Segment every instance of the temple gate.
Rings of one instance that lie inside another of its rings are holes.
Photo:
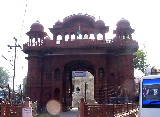
[[[63,22],[57,21],[53,27],[54,28],[48,28],[53,35],[53,39],[50,38],[44,30],[43,25],[38,22],[32,24],[30,31],[26,33],[29,37],[29,41],[23,45],[23,52],[29,56],[25,58],[28,60],[28,69],[27,84],[26,91],[27,89],[27,94],[31,99],[33,101],[38,101],[38,105],[45,106],[47,102],[51,99],[55,99],[59,101],[62,105],[64,111],[68,110],[71,105],[72,99],[72,71],[87,71],[91,73],[94,77],[94,88],[95,86],[94,95],[95,99],[98,103],[102,103],[100,97],[103,93],[106,93],[107,97],[112,96],[120,95],[121,92],[112,95],[113,91],[109,91],[110,87],[114,86],[119,88],[123,87],[127,93],[124,94],[129,98],[130,92],[134,92],[134,77],[133,58],[136,57],[132,54],[137,51],[138,47],[138,43],[132,39],[132,33],[135,31],[132,29],[128,20],[122,19],[117,22],[117,27],[113,34],[117,35],[112,39],[107,40],[105,35],[109,30],[109,26],[105,26],[105,23],[100,19],[96,21],[94,17],[87,14],[73,14],[63,19]],[[101,88],[104,89],[108,87],[108,92],[102,92]],[[100,34],[101,38],[98,38]],[[106,83],[108,85],[103,85]],[[110,92],[110,95],[107,93]]]

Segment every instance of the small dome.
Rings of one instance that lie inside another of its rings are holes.
[[[45,39],[46,40],[51,40],[51,38],[47,36]]]
[[[130,23],[129,21],[124,19],[123,17],[121,20],[117,22],[117,28],[131,28]]]
[[[44,28],[42,24],[41,25],[39,21],[37,21],[31,25],[31,29],[29,30],[34,31],[39,31],[43,32],[44,30]]]
[[[61,25],[63,23],[59,20],[54,24],[57,25]]]
[[[103,20],[100,20],[100,19],[96,21],[96,26],[101,27],[105,26],[105,22],[104,24]]]

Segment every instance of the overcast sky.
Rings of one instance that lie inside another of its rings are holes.
[[[28,37],[25,33],[29,31],[32,24],[38,20],[43,25],[45,29],[44,31],[51,35],[48,29],[53,27],[53,26],[58,20],[63,21],[63,18],[70,15],[75,14],[81,13],[85,14],[86,13],[90,15],[95,15],[96,20],[100,18],[104,21],[106,26],[110,26],[110,30],[107,38],[110,39],[116,35],[112,35],[118,21],[123,18],[127,19],[130,22],[131,26],[135,31],[133,35],[133,39],[138,41],[138,42],[146,45],[146,49],[148,62],[151,66],[155,66],[160,68],[160,61],[159,63],[160,58],[159,54],[160,46],[159,47],[160,41],[159,30],[160,24],[160,20],[159,13],[160,9],[158,0],[77,0],[79,1],[71,0],[4,0],[0,2],[0,12],[1,16],[0,25],[0,56],[3,55],[9,60],[13,60],[12,56],[14,56],[14,52],[7,52],[11,50],[6,45],[14,45],[13,37],[16,37],[18,39],[18,43],[22,46],[24,43],[28,42]],[[24,57],[26,56],[23,52],[18,49],[17,54],[18,58],[16,64],[16,81],[17,85],[27,74],[27,62]],[[0,57],[0,66],[2,66],[9,70],[13,74],[13,68],[8,61]]]

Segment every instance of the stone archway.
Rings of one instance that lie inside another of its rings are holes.
[[[65,94],[64,97],[65,100],[64,100],[66,108],[67,108],[68,111],[71,105],[72,107],[72,89],[73,91],[72,85],[73,87],[72,82],[72,71],[86,71],[90,72],[94,77],[95,73],[94,70],[94,66],[91,62],[84,60],[74,60],[76,61],[72,61],[66,64],[64,68],[64,78],[65,76],[63,83],[64,81],[64,85],[63,86],[65,90],[64,91]]]
[[[111,90],[116,84],[117,88],[124,86],[128,92],[132,91],[134,87],[133,82],[134,77],[133,60],[136,56],[132,54],[138,50],[138,42],[137,42],[131,38],[131,34],[135,31],[132,29],[128,20],[123,19],[117,22],[117,26],[113,33],[117,35],[113,39],[109,40],[105,38],[105,33],[109,32],[109,26],[105,26],[104,20],[95,20],[95,18],[87,14],[74,14],[64,18],[63,22],[57,21],[53,27],[54,28],[48,28],[53,35],[53,39],[50,39],[44,31],[43,25],[38,22],[32,24],[30,31],[27,32],[28,38],[28,42],[23,45],[23,52],[29,56],[27,58],[29,67],[28,68],[26,91],[26,95],[30,97],[32,101],[36,100],[38,101],[38,105],[43,106],[52,98],[55,98],[55,95],[59,95],[60,101],[64,107],[69,107],[71,104],[72,97],[70,92],[72,92],[72,77],[71,72],[74,71],[81,71],[81,70],[90,72],[94,77],[94,95],[95,100],[98,101],[99,95],[103,94],[99,89],[104,85],[107,89],[106,93],[108,98],[108,94],[113,92],[115,90]],[[90,38],[86,39],[78,39],[78,35],[77,32],[79,28],[83,38],[86,33]],[[100,32],[102,35],[101,40],[98,40],[98,35]],[[56,87],[60,90],[58,94],[58,91],[54,94]],[[39,92],[37,96],[35,96],[35,92]],[[71,36],[74,34],[75,35],[75,39]],[[61,35],[61,39],[58,38],[58,35]],[[126,33],[122,33],[125,31]],[[57,43],[55,42],[60,41]]]

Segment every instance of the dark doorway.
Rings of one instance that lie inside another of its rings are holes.
[[[60,90],[61,89],[57,88],[54,90],[54,94],[55,98],[54,99],[58,101],[59,101],[60,97],[59,99],[60,95]]]
[[[64,77],[65,82],[64,80],[65,97],[65,102],[67,110],[69,110],[69,109],[72,105],[72,91],[73,93],[72,88],[73,90],[72,85],[73,87],[72,82],[72,71],[86,71],[90,72],[94,77],[94,66],[91,62],[84,60],[75,60],[77,61],[72,61],[66,64],[64,69],[65,79]]]

